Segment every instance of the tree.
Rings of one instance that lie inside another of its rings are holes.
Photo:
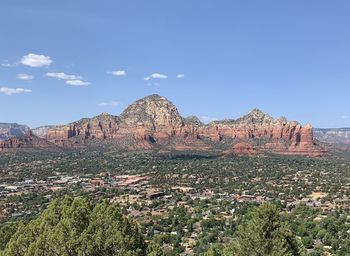
[[[7,223],[0,225],[0,251],[4,249],[6,246],[6,245],[11,238],[12,236],[17,230],[19,228],[25,223],[21,222],[10,222],[12,223]]]
[[[233,255],[244,256],[292,256],[301,254],[298,244],[288,224],[281,220],[279,209],[275,205],[268,203],[263,203],[260,207],[250,211],[239,226],[236,234],[237,236],[234,245],[234,250]]]
[[[131,219],[123,215],[120,210],[115,204],[111,204],[106,201],[96,204],[90,200],[85,198],[76,198],[66,197],[62,200],[55,200],[49,206],[37,219],[33,220],[26,225],[20,226],[7,244],[4,250],[0,255],[7,256],[39,256],[43,255],[86,256],[100,255],[107,256],[111,255],[122,256],[142,256],[146,254],[146,246],[142,235],[137,224]]]
[[[166,256],[166,254],[164,250],[160,244],[153,242],[148,246],[147,251],[147,255],[150,256]]]
[[[222,245],[220,244],[213,244],[206,253],[205,253],[201,256],[222,256],[224,253],[224,249]]]

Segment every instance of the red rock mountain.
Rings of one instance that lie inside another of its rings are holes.
[[[129,149],[141,148],[146,149],[157,148],[171,150],[220,150],[231,154],[255,154],[267,152],[282,154],[289,154],[318,156],[324,154],[324,150],[314,143],[313,136],[313,128],[309,125],[302,127],[298,122],[288,121],[284,118],[275,119],[259,110],[255,109],[246,115],[236,120],[228,120],[218,121],[207,124],[201,123],[199,119],[193,116],[184,118],[180,115],[175,105],[164,97],[157,95],[151,95],[133,103],[119,116],[114,116],[104,113],[93,118],[85,118],[67,125],[50,127],[39,133],[41,137],[60,146],[68,146],[81,145],[91,141],[111,143],[122,148]]]
[[[0,141],[0,153],[9,152],[14,152],[18,150],[51,150],[57,150],[60,148],[59,147],[52,143],[42,138],[37,137],[33,135],[29,130],[27,133],[19,137],[11,137],[5,140]]]

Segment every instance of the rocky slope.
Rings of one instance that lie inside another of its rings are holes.
[[[318,128],[314,130],[315,138],[320,141],[323,142],[334,144],[350,144],[350,128],[342,128],[324,129]]]
[[[47,134],[48,130],[55,127],[54,125],[48,125],[46,126],[42,126],[35,128],[31,130],[34,135],[41,138],[45,138]]]
[[[19,150],[23,151],[24,150],[58,150],[59,148],[58,146],[44,139],[35,136],[29,132],[28,133],[20,137],[11,137],[5,140],[0,141],[0,153],[9,152],[15,152]]]
[[[2,140],[6,140],[12,137],[23,138],[25,134],[29,133],[30,132],[30,128],[28,126],[16,124],[17,123],[0,123],[0,141]]]
[[[236,120],[230,120],[218,121],[205,125],[196,117],[183,118],[179,113],[175,105],[164,97],[157,95],[151,95],[133,103],[119,116],[114,116],[104,113],[91,119],[85,118],[67,125],[51,127],[40,133],[40,136],[60,146],[83,144],[87,141],[107,142],[126,149],[135,149],[140,148],[145,149],[158,148],[172,150],[220,150],[231,154],[256,154],[268,152],[283,154],[292,154],[318,156],[324,154],[324,150],[315,144],[313,137],[313,128],[309,125],[302,127],[298,122],[288,121],[284,118],[275,119],[259,110],[255,109],[246,115]]]

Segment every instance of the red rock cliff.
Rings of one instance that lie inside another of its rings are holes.
[[[256,108],[248,114],[236,120],[225,120],[204,125],[196,117],[182,118],[175,105],[164,97],[157,95],[152,95],[132,103],[120,116],[113,116],[105,113],[90,119],[85,118],[71,124],[48,129],[45,138],[53,142],[60,143],[65,140],[78,139],[82,140],[93,139],[118,143],[128,148],[150,148],[154,145],[172,148],[183,148],[200,150],[221,147],[232,147],[237,150],[243,148],[234,144],[243,143],[245,149],[253,149],[261,152],[266,151],[278,153],[289,154],[316,155],[320,150],[313,142],[313,128],[309,125],[303,127],[297,122],[290,122],[284,118],[274,119]]]

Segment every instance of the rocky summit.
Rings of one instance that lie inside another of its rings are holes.
[[[93,118],[84,118],[80,120],[66,125],[56,126],[49,126],[33,130],[35,135],[60,147],[89,146],[92,142],[101,143],[108,143],[125,150],[146,149],[179,150],[221,151],[226,154],[246,154],[251,155],[269,153],[315,156],[322,156],[326,152],[314,142],[313,135],[313,129],[311,125],[301,126],[298,122],[290,121],[283,117],[275,119],[257,108],[237,120],[230,119],[204,124],[195,116],[185,118],[180,115],[175,105],[165,97],[154,94],[139,100],[127,107],[120,116],[114,116],[107,113],[103,113]]]

